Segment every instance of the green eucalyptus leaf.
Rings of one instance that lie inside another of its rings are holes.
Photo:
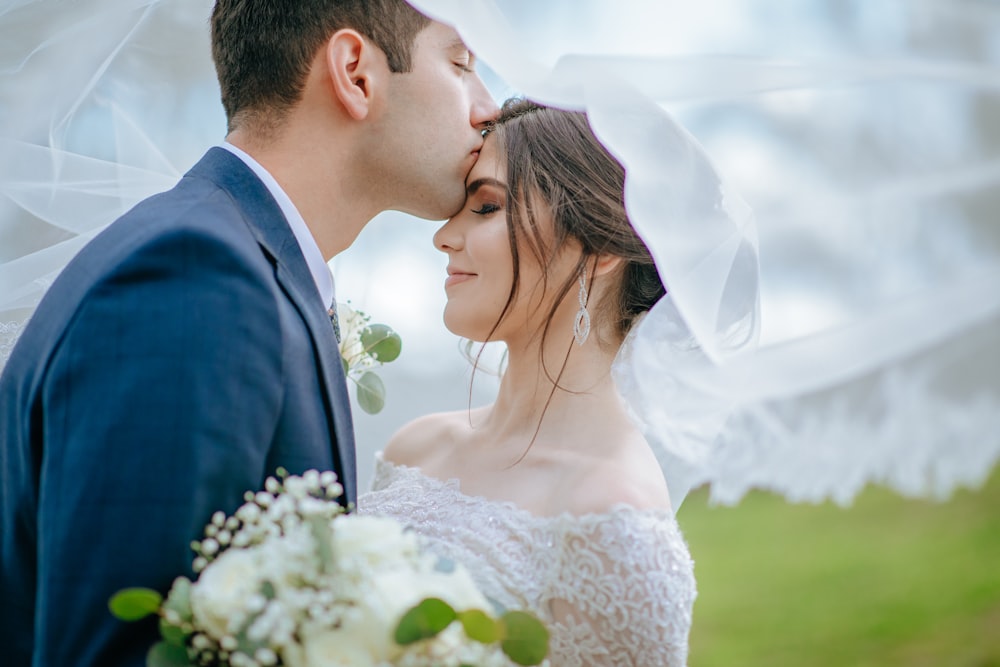
[[[503,614],[501,620],[504,631],[501,641],[501,649],[515,664],[527,666],[540,664],[548,654],[549,633],[543,624],[533,615],[523,611],[511,611]]]
[[[344,373],[345,377],[349,374],[350,370],[350,366],[348,360],[341,355],[341,360]]]
[[[501,630],[496,621],[484,612],[480,610],[473,609],[464,611],[458,613],[458,619],[462,625],[467,636],[471,639],[483,644],[489,644],[495,642],[500,639],[501,634]]]
[[[454,621],[457,616],[456,611],[448,604],[439,598],[427,598],[409,610],[402,616],[394,634],[394,638],[397,644],[403,646],[434,637]]]
[[[114,616],[123,621],[136,621],[158,612],[163,599],[161,594],[154,590],[146,588],[128,588],[118,591],[109,601],[109,609]]]
[[[376,414],[383,409],[385,401],[385,388],[383,382],[376,374],[369,371],[364,373],[357,381],[357,398],[359,406],[368,414]]]
[[[373,358],[380,362],[387,363],[395,360],[400,355],[402,346],[401,337],[386,324],[371,324],[361,332],[361,341],[364,348]]]
[[[192,662],[188,659],[187,649],[183,646],[178,645],[165,642],[159,642],[152,647],[147,655],[147,667],[192,667]]]

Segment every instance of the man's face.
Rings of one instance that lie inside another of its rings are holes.
[[[465,199],[465,180],[476,160],[482,143],[481,129],[499,113],[497,106],[474,69],[474,58],[455,30],[441,23],[432,22],[417,35],[412,52],[411,72],[390,75],[384,113],[380,115],[372,145],[387,181],[393,184],[393,208],[429,219],[445,219],[460,209]]]

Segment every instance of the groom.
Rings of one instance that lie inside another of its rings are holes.
[[[129,627],[111,618],[106,601],[119,588],[145,585],[165,592],[176,575],[190,574],[190,544],[215,510],[234,511],[247,489],[257,489],[279,465],[294,473],[310,468],[336,470],[351,501],[355,496],[355,464],[349,403],[330,315],[334,289],[326,261],[349,246],[370,218],[389,208],[436,220],[448,217],[464,203],[464,181],[482,145],[481,129],[497,109],[473,68],[472,56],[453,29],[425,18],[400,0],[219,0],[211,18],[213,53],[230,130],[225,144],[210,150],[171,191],[149,198],[117,221],[79,254],[53,285],[24,332],[0,379],[0,559],[0,655],[7,666],[140,666],[157,633],[154,622]]]

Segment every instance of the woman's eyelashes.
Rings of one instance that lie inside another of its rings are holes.
[[[472,209],[471,213],[484,216],[489,215],[501,210],[501,206],[498,204],[490,202],[485,202],[480,205],[480,208],[476,209]]]

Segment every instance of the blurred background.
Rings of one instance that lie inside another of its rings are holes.
[[[780,341],[836,325],[891,298],[916,295],[979,263],[990,266],[1000,255],[1000,4],[993,0],[738,0],[597,2],[498,2],[517,35],[517,49],[550,67],[567,52],[673,60],[662,101],[707,149],[725,179],[752,206],[758,219],[761,250],[763,340]],[[936,501],[906,499],[880,488],[868,488],[848,507],[829,503],[796,505],[766,492],[753,492],[734,507],[712,506],[704,489],[692,493],[677,514],[695,559],[699,584],[690,660],[692,667],[747,665],[939,665],[981,667],[1000,665],[1000,476],[993,474],[983,486]],[[206,39],[210,0],[120,0],[113,2],[0,1],[0,329],[44,289],[53,270],[122,209],[149,193],[167,188],[226,132]],[[371,456],[404,423],[427,412],[464,409],[488,402],[496,389],[497,350],[489,350],[474,376],[457,340],[441,324],[446,258],[430,245],[438,224],[388,212],[371,222],[348,252],[332,261],[339,299],[394,327],[404,340],[401,359],[379,370],[387,388],[386,407],[378,416],[355,411],[361,489],[371,480]],[[520,92],[481,61],[479,70],[498,101]],[[983,368],[993,368],[1000,357],[991,338]],[[58,148],[58,170],[47,154],[39,156],[31,146]],[[621,61],[642,76],[642,63]]]

